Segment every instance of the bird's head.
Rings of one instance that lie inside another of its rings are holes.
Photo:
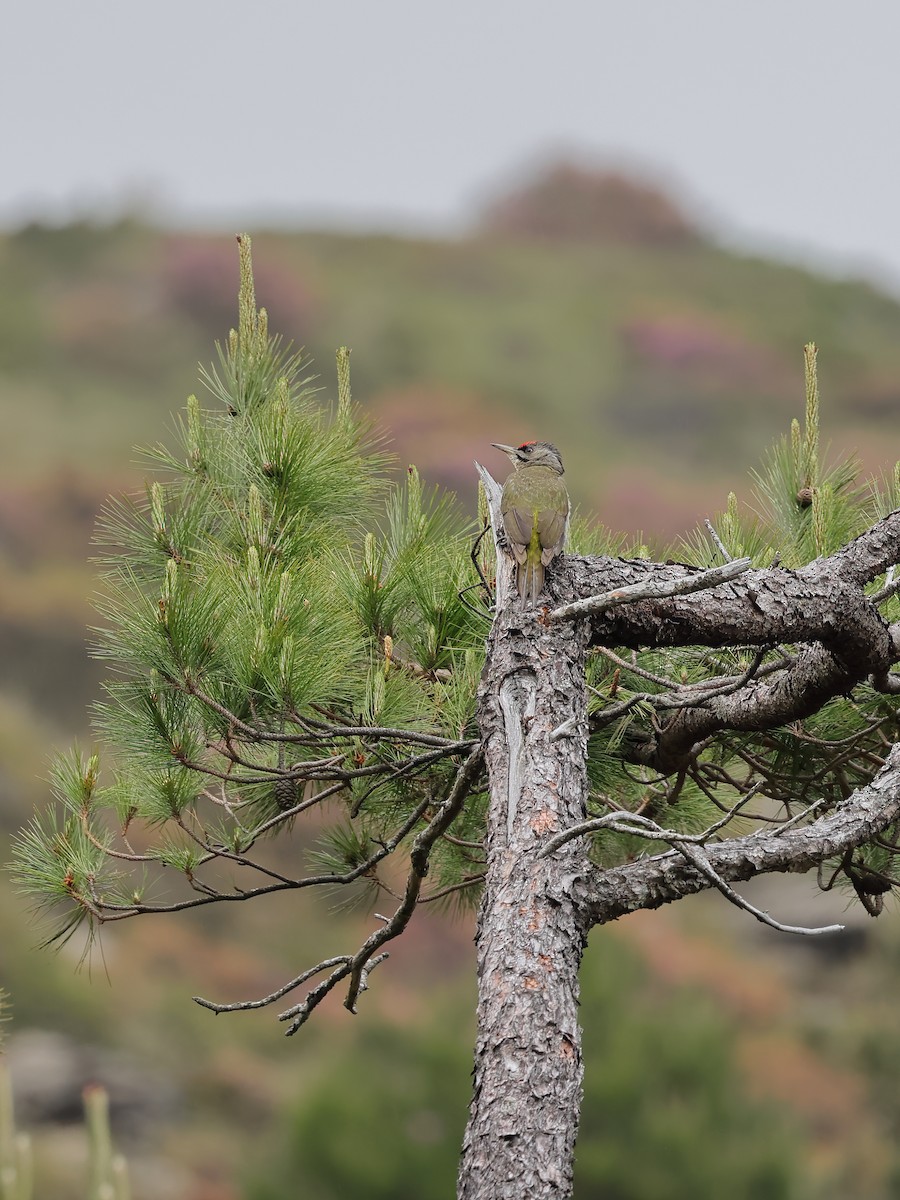
[[[540,441],[532,441],[513,447],[503,444],[492,443],[493,447],[506,454],[516,469],[526,466],[537,465],[548,467],[562,475],[564,470],[559,450],[552,443]]]

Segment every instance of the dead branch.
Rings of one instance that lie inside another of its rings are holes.
[[[744,881],[764,872],[803,872],[868,842],[900,819],[900,745],[893,748],[879,774],[868,784],[857,789],[831,812],[807,824],[796,824],[773,831],[763,830],[708,846],[705,851],[710,868],[725,883]],[[591,870],[586,879],[575,884],[587,925],[606,923],[638,909],[658,907],[712,886],[710,878],[694,864],[689,863],[674,849],[668,853],[618,867]]]
[[[576,600],[552,610],[548,615],[548,619],[556,621],[598,615],[618,606],[646,600],[655,600],[690,594],[699,591],[716,587],[733,579],[747,571],[752,566],[752,559],[745,558],[703,571],[699,571],[666,580],[647,579],[599,594]]]

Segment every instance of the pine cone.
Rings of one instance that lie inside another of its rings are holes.
[[[297,798],[297,780],[290,778],[280,777],[275,781],[274,792],[274,797],[277,805],[280,810],[285,811],[291,808],[295,805]]]

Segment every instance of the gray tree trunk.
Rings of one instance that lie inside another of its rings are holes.
[[[560,1200],[571,1195],[573,1157],[582,1093],[581,1031],[578,1022],[578,972],[588,930],[571,898],[574,883],[588,875],[585,839],[570,842],[553,856],[537,856],[550,835],[584,819],[587,793],[585,661],[590,626],[585,620],[548,626],[537,611],[523,606],[509,588],[509,564],[500,559],[498,606],[478,703],[491,795],[487,845],[488,867],[477,932],[479,999],[472,1110],[464,1143],[459,1180],[459,1200]]]
[[[487,874],[477,933],[479,991],[474,1096],[459,1172],[459,1200],[563,1200],[571,1194],[573,1161],[581,1098],[582,1060],[578,1020],[578,969],[589,929],[639,909],[657,907],[713,885],[743,908],[748,906],[728,885],[765,872],[802,870],[860,847],[900,820],[900,742],[893,747],[874,778],[810,822],[705,843],[701,852],[671,834],[672,848],[617,868],[599,869],[588,861],[584,822],[587,796],[585,658],[591,643],[624,647],[694,645],[716,646],[792,644],[793,649],[770,675],[714,681],[691,703],[662,711],[645,740],[630,747],[634,759],[668,773],[687,766],[698,742],[722,729],[767,730],[800,719],[864,681],[887,694],[900,695],[900,674],[889,670],[900,658],[900,623],[888,625],[864,587],[900,559],[900,510],[883,519],[836,554],[797,570],[748,570],[711,591],[697,590],[697,571],[679,564],[570,556],[555,563],[538,611],[523,605],[513,590],[511,559],[498,547],[496,612],[479,697],[479,720],[490,785]],[[496,531],[500,488],[482,472]],[[639,583],[645,599],[620,606],[624,591]],[[570,832],[551,855],[545,852],[554,834]],[[799,933],[818,932],[775,923],[776,927]],[[756,917],[772,924],[769,915],[750,908]]]

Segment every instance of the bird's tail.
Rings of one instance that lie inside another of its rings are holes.
[[[538,598],[543,588],[545,575],[545,569],[539,558],[535,560],[528,560],[524,563],[519,564],[517,570],[517,585],[520,596],[524,601],[529,602],[532,606],[536,606]]]

